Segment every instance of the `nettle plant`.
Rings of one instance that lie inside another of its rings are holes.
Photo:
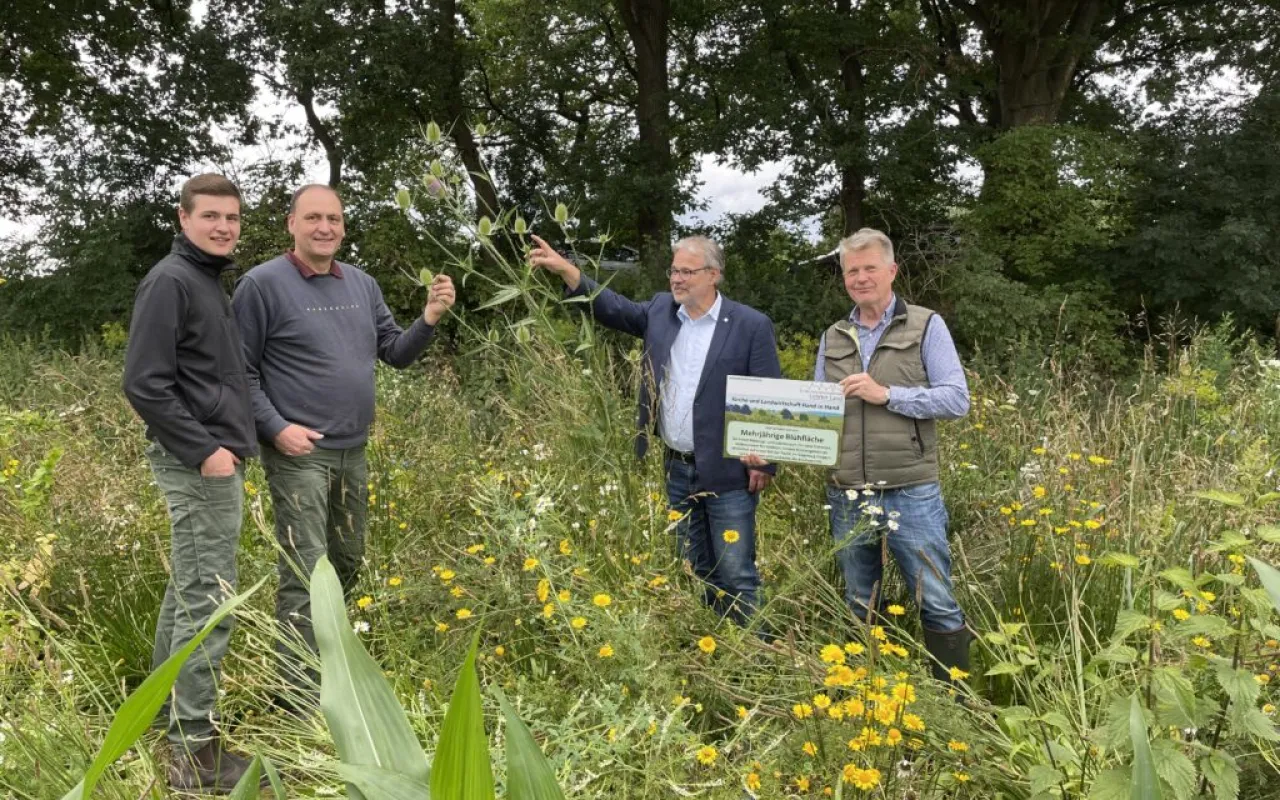
[[[998,722],[1013,744],[1007,751],[1007,771],[1030,782],[1032,798],[1087,798],[1098,800],[1169,797],[1178,800],[1205,795],[1227,800],[1239,796],[1241,774],[1250,764],[1275,763],[1280,733],[1274,684],[1280,681],[1280,627],[1273,616],[1280,607],[1280,571],[1266,562],[1271,545],[1280,544],[1280,526],[1271,523],[1280,492],[1254,490],[1250,494],[1216,491],[1199,492],[1195,497],[1218,508],[1227,527],[1188,558],[1188,565],[1153,572],[1138,555],[1105,553],[1098,563],[1125,571],[1123,598],[1108,635],[1095,629],[1080,606],[1068,607],[1067,619],[1051,627],[1004,622],[981,639],[993,664],[986,676],[1011,681],[1014,703],[997,711]]]

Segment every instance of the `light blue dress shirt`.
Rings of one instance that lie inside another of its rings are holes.
[[[677,451],[688,453],[694,450],[693,417],[693,405],[698,386],[722,307],[722,296],[717,292],[716,300],[708,311],[696,320],[691,318],[682,304],[676,313],[682,325],[670,351],[670,356],[661,389],[661,428],[662,436],[667,445]]]
[[[928,386],[918,387],[889,386],[888,410],[910,418],[923,419],[956,419],[964,416],[969,410],[970,398],[965,375],[953,340],[943,319],[935,313],[928,325],[921,346],[921,356],[928,380]],[[857,332],[863,371],[867,370],[875,349],[891,321],[891,314],[897,301],[895,294],[879,322],[869,328],[859,320],[857,307],[853,309],[848,318]],[[820,341],[815,367],[814,381],[825,381],[825,334]]]

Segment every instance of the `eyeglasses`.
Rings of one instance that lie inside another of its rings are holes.
[[[687,280],[691,278],[696,274],[700,272],[712,269],[710,266],[697,269],[683,269],[667,268],[666,273],[669,278],[679,277],[683,280]]]

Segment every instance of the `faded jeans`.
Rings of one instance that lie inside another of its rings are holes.
[[[828,484],[826,490],[832,536],[839,548],[837,556],[845,581],[845,598],[856,616],[864,620],[873,603],[878,612],[883,606],[883,571],[886,552],[891,553],[919,610],[922,624],[926,629],[937,632],[954,632],[964,627],[965,617],[955,598],[951,577],[951,558],[947,535],[948,516],[938,482],[883,490],[872,489],[869,495],[858,489],[845,490]]]

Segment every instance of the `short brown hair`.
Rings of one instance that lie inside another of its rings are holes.
[[[293,193],[288,210],[289,214],[295,214],[298,201],[303,194],[313,189],[320,189],[328,191],[335,195],[341,204],[341,196],[336,189],[327,184],[319,183],[310,183],[300,187]]]
[[[180,207],[189,214],[193,212],[195,195],[201,195],[228,197],[233,197],[243,203],[240,191],[232,181],[221,175],[213,173],[206,173],[192,177],[183,184],[180,194]]]

